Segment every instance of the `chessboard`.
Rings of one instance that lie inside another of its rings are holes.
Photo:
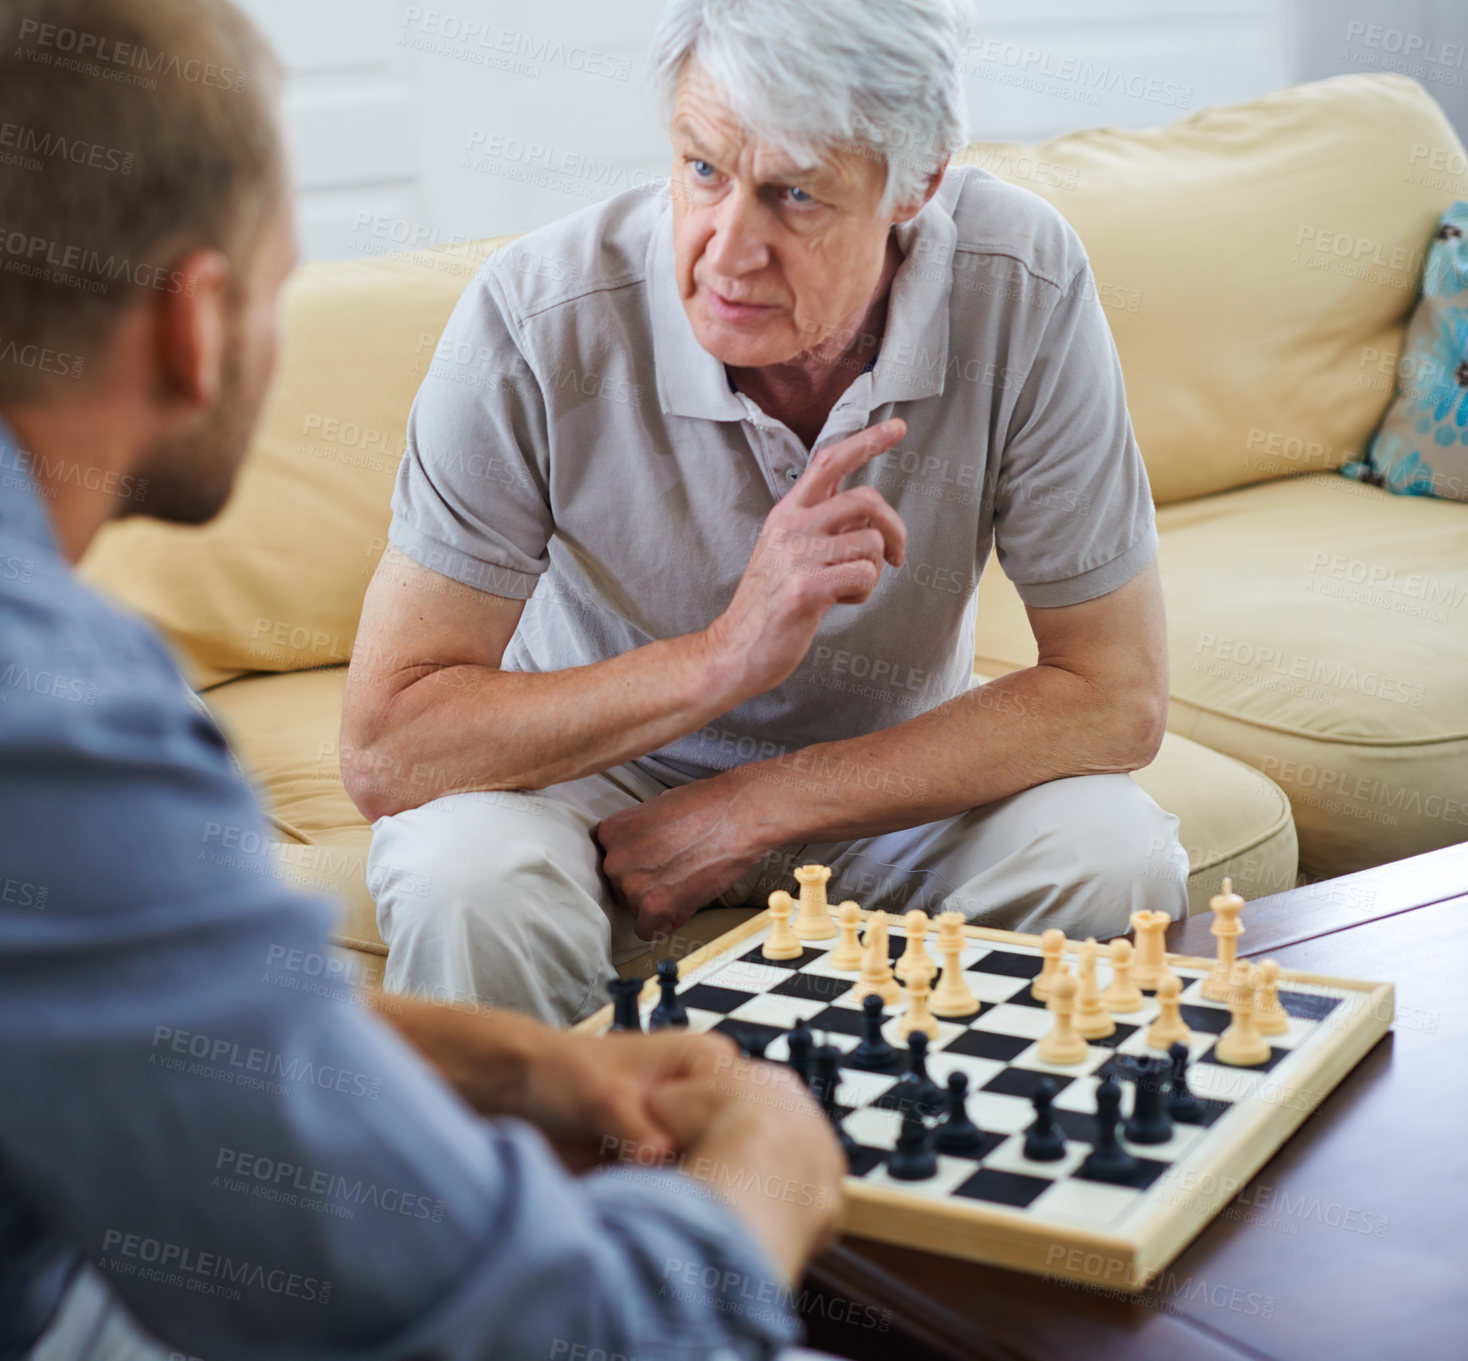
[[[967,925],[950,947],[978,1007],[970,1015],[932,1018],[925,1065],[933,1084],[948,1085],[956,1072],[966,1079],[967,1118],[978,1129],[965,1151],[928,1153],[929,1172],[916,1181],[892,1175],[893,1155],[904,1133],[903,1064],[882,1073],[857,1066],[854,1056],[877,1022],[853,994],[859,973],[830,963],[836,939],[804,940],[790,959],[768,959],[763,950],[775,929],[789,943],[789,897],[775,922],[766,910],[661,972],[663,977],[624,991],[624,1023],[634,998],[644,1028],[664,995],[677,997],[691,1030],[720,1030],[768,1061],[792,1061],[788,1037],[801,1030],[829,1055],[827,1113],[843,1132],[849,1160],[843,1227],[848,1234],[1116,1290],[1139,1291],[1195,1237],[1385,1033],[1395,1010],[1392,985],[1278,970],[1279,1033],[1268,1036],[1268,1056],[1248,1068],[1222,1062],[1214,1051],[1235,1017],[1229,1005],[1201,995],[1215,960],[1167,954],[1166,962],[1181,984],[1174,1011],[1189,1030],[1184,1085],[1195,1098],[1188,1124],[1177,1120],[1164,1142],[1135,1143],[1098,1121],[1098,1100],[1116,1102],[1118,1070],[1134,1062],[1166,1064],[1147,1036],[1162,1007],[1150,992],[1135,1010],[1114,1013],[1112,1034],[1087,1041],[1080,1061],[1058,1065],[1038,1058],[1038,1043],[1058,1019],[1031,991],[1045,964],[1041,938]],[[1056,1145],[1045,1162],[1026,1156],[1026,1133],[1036,1122],[1038,1088],[1048,1081],[1044,1096]],[[1093,979],[1104,987],[1112,980],[1108,956],[1066,939],[1061,973],[1088,958]],[[1098,1179],[1086,1170],[1098,1142],[1129,1155],[1123,1176]],[[905,919],[879,913],[893,963],[907,951]],[[899,1038],[900,1008],[882,1011],[881,1033],[901,1055],[916,1047]],[[612,1027],[610,1005],[577,1027],[595,1033]],[[1128,1109],[1134,1113],[1141,1083],[1122,1081]]]

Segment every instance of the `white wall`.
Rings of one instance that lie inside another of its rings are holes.
[[[1356,0],[1344,7],[1336,0],[1283,0],[1283,27],[1287,72],[1292,81],[1314,80],[1340,73],[1394,71],[1416,78],[1444,108],[1463,141],[1468,142],[1468,4],[1463,0]]]
[[[296,154],[304,249],[309,258],[334,258],[526,230],[666,170],[667,152],[645,82],[644,53],[661,0],[543,0],[534,8],[498,0],[241,0],[263,24],[288,64],[288,120]],[[1145,126],[1166,122],[1205,105],[1247,98],[1286,81],[1277,0],[976,0],[973,41],[965,57],[974,137],[1024,141],[1095,124]]]

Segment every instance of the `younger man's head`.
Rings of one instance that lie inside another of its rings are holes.
[[[0,416],[29,453],[39,481],[61,472],[61,489],[86,479],[66,476],[66,463],[92,461],[97,471],[126,471],[148,484],[145,499],[102,506],[94,495],[79,520],[90,524],[73,557],[102,520],[130,512],[186,523],[206,522],[224,506],[269,384],[277,352],[277,296],[295,256],[287,170],[277,115],[278,66],[261,36],[229,0],[0,0]]]

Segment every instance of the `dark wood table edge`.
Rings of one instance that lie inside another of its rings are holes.
[[[973,1323],[861,1256],[860,1247],[841,1242],[831,1248],[807,1269],[802,1311],[810,1345],[851,1361],[890,1361],[894,1355],[905,1361],[1052,1361],[1046,1354],[1027,1348],[1017,1350],[992,1333],[979,1332]],[[1267,1354],[1245,1346],[1196,1318],[1179,1313],[1157,1312],[1145,1352],[1138,1352],[1138,1361],[1154,1361],[1160,1354],[1177,1361],[1200,1355],[1197,1343],[1205,1343],[1208,1361],[1273,1361]],[[867,1317],[874,1313],[890,1316],[891,1330],[844,1327],[830,1321],[851,1314],[853,1304]]]
[[[857,1249],[839,1241],[808,1267],[803,1295],[813,1294],[825,1303],[801,1308],[810,1343],[853,1361],[891,1361],[892,1356],[919,1361],[1023,1361],[1028,1360],[990,1336],[976,1335],[972,1325],[936,1301],[863,1258]],[[829,1307],[832,1301],[849,1302],[890,1322],[891,1328],[835,1326],[832,1321],[847,1309]]]
[[[1464,896],[1468,891],[1468,841],[1390,863],[1252,900],[1241,915],[1246,930],[1239,947],[1239,955],[1251,957]],[[1211,957],[1216,953],[1216,943],[1209,930],[1213,914],[1205,911],[1174,922],[1167,932],[1166,945],[1170,952]]]

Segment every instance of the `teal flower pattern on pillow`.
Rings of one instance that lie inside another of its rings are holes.
[[[1363,459],[1345,464],[1343,474],[1399,493],[1468,501],[1468,203],[1458,201],[1444,215],[1426,256],[1422,295],[1408,327],[1398,371],[1396,394]]]

